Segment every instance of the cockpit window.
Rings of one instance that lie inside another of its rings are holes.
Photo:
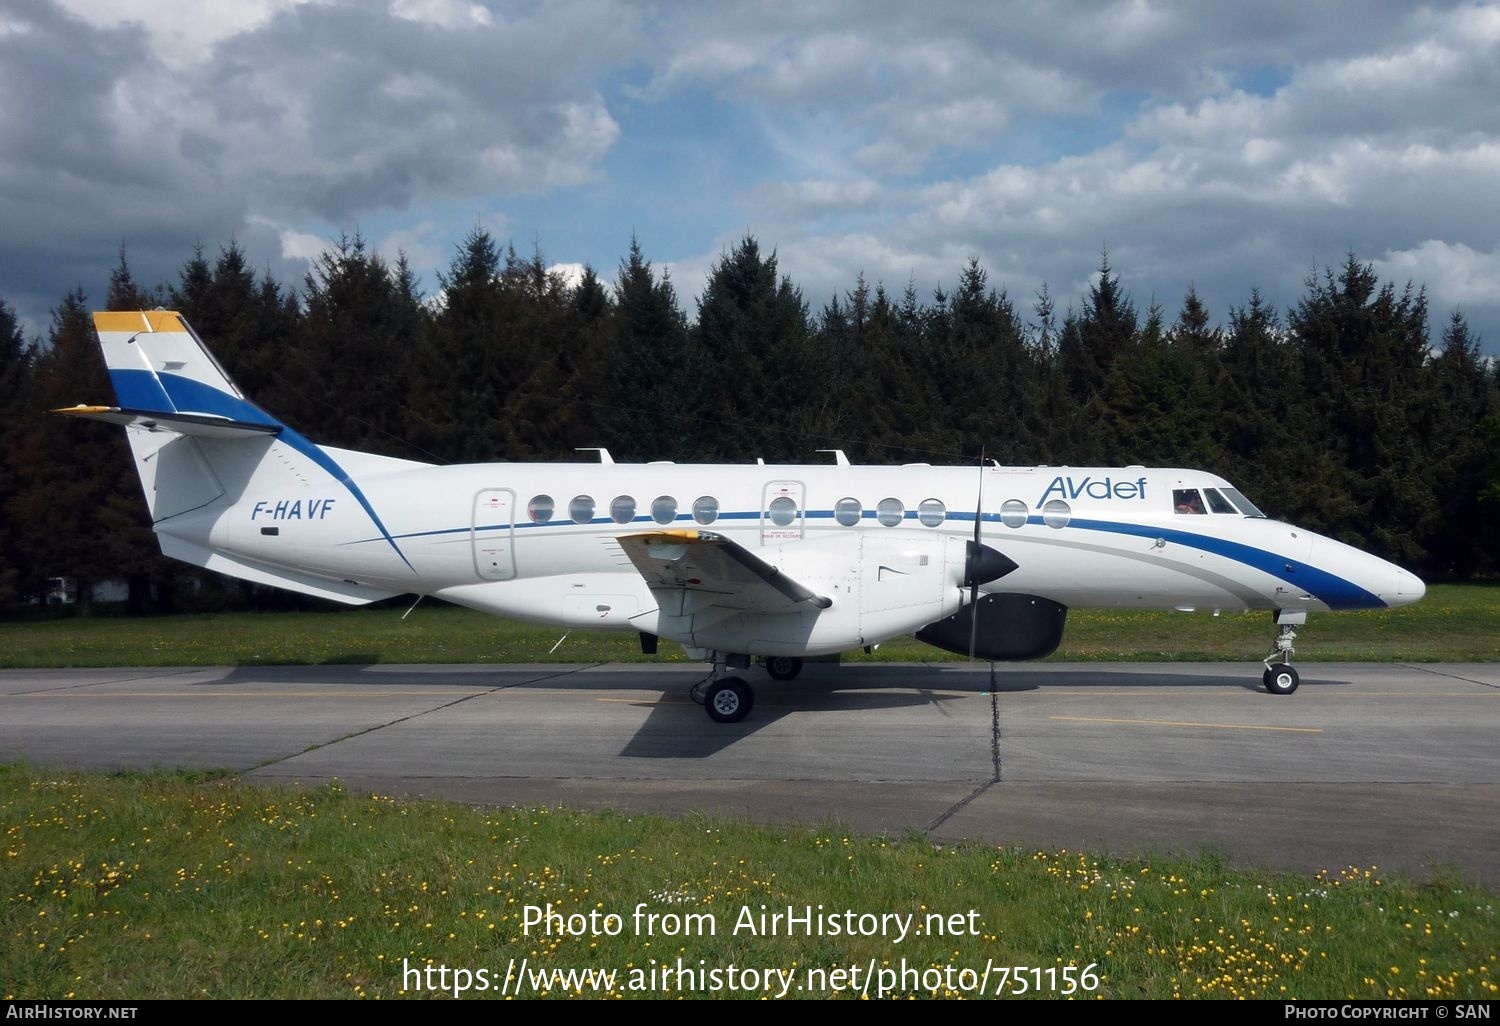
[[[1252,503],[1237,489],[1230,487],[1224,487],[1223,492],[1232,503],[1237,506],[1240,512],[1249,517],[1265,518],[1266,514],[1260,510]]]
[[[1215,514],[1237,514],[1237,510],[1230,503],[1216,488],[1204,488],[1204,494],[1208,501],[1211,512]]]
[[[1176,514],[1185,514],[1206,515],[1206,511],[1201,497],[1197,489],[1176,489],[1173,493],[1173,504]]]

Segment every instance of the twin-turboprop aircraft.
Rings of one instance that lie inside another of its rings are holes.
[[[1423,581],[1394,565],[1334,540],[1267,518],[1225,479],[1199,471],[1139,468],[854,466],[837,453],[834,465],[616,465],[602,449],[597,463],[437,466],[317,445],[246,399],[177,312],[96,312],[94,319],[119,406],[81,406],[60,412],[125,425],[162,551],[165,555],[240,578],[355,605],[412,593],[541,624],[638,632],[647,653],[668,638],[714,667],[692,693],[720,723],[740,721],[754,703],[750,684],[727,671],[760,662],[778,680],[797,676],[804,659],[868,647],[907,633],[943,649],[989,660],[1041,659],[1059,645],[1069,607],[1271,611],[1277,629],[1262,680],[1273,695],[1297,690],[1292,643],[1309,612],[1406,605],[1424,595]]]

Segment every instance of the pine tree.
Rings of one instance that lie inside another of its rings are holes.
[[[403,436],[409,372],[424,316],[414,284],[402,263],[393,271],[379,255],[368,251],[360,234],[351,237],[343,236],[316,260],[304,283],[304,314],[295,344],[285,358],[297,413],[289,418],[317,442],[410,458],[415,455]]]
[[[708,454],[717,459],[783,459],[805,457],[808,439],[799,426],[802,411],[828,382],[809,380],[805,370],[809,332],[806,305],[788,277],[778,280],[775,254],[762,258],[756,239],[748,236],[714,265],[700,300],[696,337],[708,366],[704,433]]]
[[[13,506],[25,475],[35,472],[26,459],[28,452],[24,445],[24,428],[29,421],[41,415],[35,407],[33,375],[35,347],[26,343],[18,318],[8,303],[0,298],[0,609],[11,607],[27,595],[37,595],[44,572],[34,562],[32,541],[17,522]]]
[[[1216,421],[1215,445],[1223,455],[1221,472],[1270,515],[1290,518],[1304,513],[1310,504],[1305,491],[1308,477],[1330,472],[1329,453],[1317,444],[1303,386],[1302,365],[1295,346],[1272,307],[1266,304],[1258,290],[1252,290],[1248,304],[1231,310],[1229,329],[1224,338],[1218,387],[1221,411]],[[1286,472],[1288,465],[1300,468],[1294,475]]]
[[[1106,385],[1107,461],[1111,463],[1204,467],[1213,467],[1221,461],[1214,438],[1218,416],[1217,394],[1209,377],[1216,369],[1215,338],[1207,327],[1208,315],[1194,292],[1190,291],[1174,328],[1164,332],[1162,312],[1153,304],[1140,338],[1128,358],[1116,361]]]
[[[1435,419],[1428,432],[1433,444],[1426,458],[1432,463],[1431,479],[1440,514],[1420,541],[1428,553],[1426,573],[1447,578],[1465,578],[1494,569],[1500,553],[1500,525],[1482,500],[1493,442],[1486,437],[1484,425],[1500,408],[1480,350],[1479,338],[1472,336],[1465,316],[1455,310],[1444,333],[1442,351],[1430,358],[1427,369],[1436,401],[1429,407]]]
[[[109,401],[112,394],[84,293],[75,289],[53,310],[47,345],[35,364],[35,398],[38,409],[19,433],[26,457],[11,506],[17,528],[33,545],[32,555],[42,577],[67,577],[75,580],[80,611],[91,611],[95,584],[136,571],[144,553],[148,555],[157,549],[148,529],[143,540],[135,525],[121,533],[106,529],[123,503],[132,503],[143,517],[139,482],[121,480],[122,467],[133,475],[133,461],[120,428],[97,422],[43,415],[41,411]]]
[[[1117,362],[1127,357],[1137,342],[1138,318],[1134,305],[1125,293],[1105,254],[1101,259],[1098,276],[1080,313],[1068,315],[1059,334],[1054,366],[1062,375],[1070,400],[1053,445],[1065,448],[1060,456],[1072,463],[1095,464],[1106,461],[1112,442],[1104,430],[1107,414],[1105,387]]]
[[[621,263],[615,283],[617,318],[614,340],[603,359],[601,394],[605,403],[600,423],[605,444],[619,455],[644,460],[700,461],[705,457],[699,393],[705,387],[704,370],[690,341],[685,317],[668,274],[656,275],[642,253],[637,239],[632,238],[628,255]]]
[[[1406,565],[1421,565],[1425,553],[1419,539],[1432,529],[1437,515],[1430,460],[1433,396],[1422,373],[1428,344],[1426,295],[1409,284],[1399,296],[1391,284],[1381,286],[1370,265],[1359,263],[1351,253],[1336,278],[1332,270],[1308,278],[1306,293],[1289,321],[1301,355],[1315,435],[1328,448],[1337,472],[1318,481],[1318,490],[1339,496],[1331,510],[1323,502],[1311,509],[1307,524]]]
[[[211,266],[199,245],[181,270],[178,284],[170,289],[170,301],[185,317],[244,394],[275,416],[289,416],[298,409],[288,390],[296,385],[289,379],[286,363],[298,330],[299,313],[294,299],[266,273],[258,282],[239,243],[231,241]]]
[[[499,459],[505,450],[506,440],[503,421],[505,389],[510,385],[499,349],[505,314],[500,285],[501,257],[493,238],[483,228],[474,227],[459,246],[446,273],[438,273],[440,308],[424,331],[414,360],[407,400],[411,411],[407,427],[415,444],[444,461],[469,462]]]

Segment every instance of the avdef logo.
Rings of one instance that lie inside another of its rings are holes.
[[[1111,477],[1096,478],[1091,476],[1077,478],[1069,476],[1058,476],[1053,479],[1036,504],[1038,508],[1051,498],[1061,498],[1076,501],[1080,496],[1100,500],[1139,500],[1145,498],[1146,478],[1117,481]]]

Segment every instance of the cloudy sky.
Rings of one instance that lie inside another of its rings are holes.
[[[429,293],[463,237],[476,224],[553,264],[591,264],[611,281],[634,233],[649,260],[671,270],[688,313],[713,261],[748,232],[777,257],[816,309],[862,274],[894,290],[951,286],[972,256],[1024,307],[1045,282],[1062,307],[1079,302],[1104,248],[1140,307],[1158,300],[1172,316],[1192,283],[1220,322],[1256,288],[1284,313],[1309,273],[1357,254],[1387,280],[1426,284],[1437,329],[1459,308],[1495,354],[1500,342],[1500,5],[1259,1],[1254,4],[1010,2],[637,3],[603,0],[503,4],[442,0],[0,0],[0,294],[36,329],[66,290],[80,284],[97,304],[122,241],[139,280],[171,280],[198,241],[210,252],[236,238],[259,265],[292,284],[334,236],[357,229],[383,253],[405,252]]]

